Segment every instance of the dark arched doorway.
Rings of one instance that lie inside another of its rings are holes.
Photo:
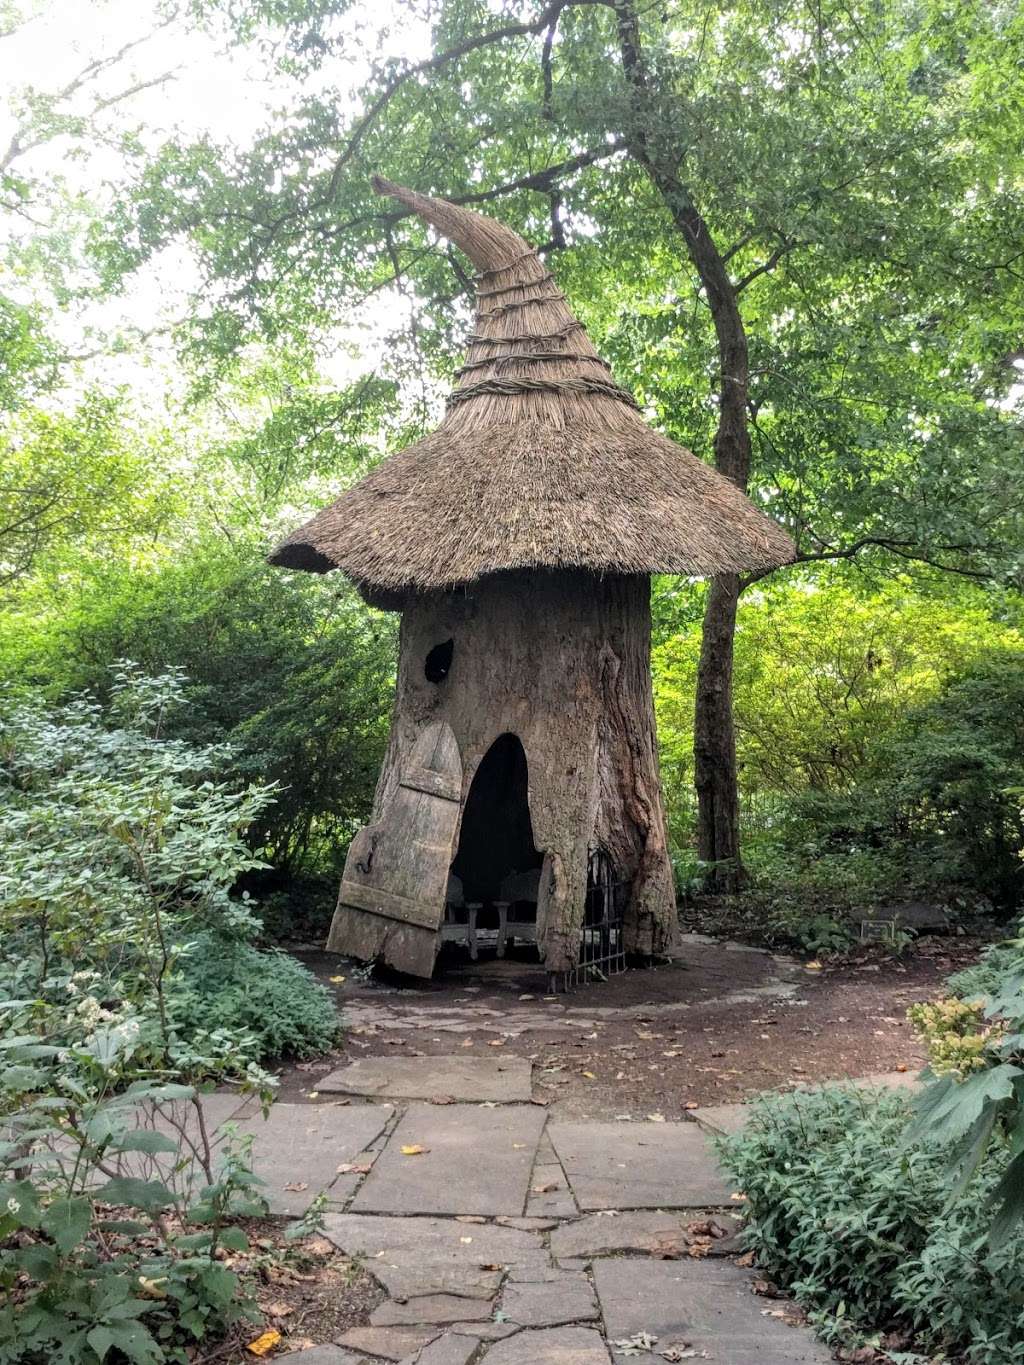
[[[503,882],[514,873],[522,873],[541,868],[542,856],[535,847],[528,798],[528,765],[522,743],[516,735],[506,732],[495,740],[482,759],[473,778],[464,809],[457,853],[451,870],[462,881],[466,902],[493,902],[499,898]]]

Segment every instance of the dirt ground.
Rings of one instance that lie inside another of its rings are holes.
[[[818,964],[686,934],[677,957],[664,965],[632,971],[557,997],[547,996],[544,972],[526,958],[447,959],[432,982],[374,978],[350,961],[323,953],[298,954],[336,996],[346,1030],[342,1047],[329,1058],[286,1068],[281,1074],[281,1099],[316,1103],[318,1078],[355,1057],[371,1055],[445,1055],[500,1047],[534,1062],[535,1095],[561,1116],[599,1118],[658,1114],[671,1121],[695,1106],[744,1100],[761,1091],[876,1073],[920,1069],[925,1058],[905,1017],[909,1004],[939,995],[944,977],[977,957],[978,943],[968,938],[924,937],[902,961],[873,946],[840,961]]]

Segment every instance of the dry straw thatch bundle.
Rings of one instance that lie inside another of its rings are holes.
[[[772,567],[793,558],[794,545],[781,529],[757,510],[733,483],[647,424],[630,393],[618,387],[541,260],[517,233],[490,218],[377,178],[374,188],[404,204],[461,248],[479,270],[477,322],[444,419],[436,431],[391,457],[282,543],[270,558],[277,565],[323,572],[339,567],[371,597],[400,600],[406,593],[454,587],[498,571],[527,568],[581,568],[600,573],[644,574],[663,572],[702,575]]]

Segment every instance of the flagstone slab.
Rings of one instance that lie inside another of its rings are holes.
[[[388,1301],[378,1306],[369,1317],[372,1326],[404,1325],[447,1324],[490,1319],[492,1310],[489,1302],[485,1300],[474,1301],[454,1295],[439,1294],[422,1296],[399,1302]]]
[[[632,1252],[649,1253],[658,1245],[670,1240],[683,1241],[685,1223],[692,1220],[692,1214],[645,1210],[623,1213],[613,1217],[598,1213],[589,1215],[575,1222],[563,1224],[553,1230],[550,1241],[551,1252],[556,1260],[579,1257],[588,1258]]]
[[[324,1234],[348,1256],[362,1258],[368,1271],[383,1285],[392,1299],[406,1300],[425,1295],[450,1294],[469,1299],[491,1299],[495,1295],[508,1268],[525,1269],[549,1264],[541,1237],[532,1232],[498,1226],[466,1224],[453,1219],[380,1217],[352,1214],[326,1214]]]
[[[364,1355],[354,1353],[336,1345],[327,1344],[314,1346],[301,1351],[294,1351],[274,1358],[281,1362],[293,1361],[293,1365],[363,1365],[368,1362]]]
[[[530,1328],[551,1327],[592,1320],[598,1317],[598,1309],[592,1286],[586,1275],[576,1272],[554,1272],[551,1277],[538,1282],[512,1282],[507,1284],[502,1299],[502,1309],[509,1321]]]
[[[677,1343],[690,1347],[728,1365],[828,1365],[832,1352],[816,1341],[807,1329],[790,1327],[765,1313],[768,1301],[751,1294],[751,1275],[728,1261],[689,1260],[672,1262],[619,1258],[595,1261],[593,1271],[608,1339],[613,1344],[644,1331],[657,1338],[657,1352]],[[631,1365],[664,1365],[664,1357],[653,1352],[630,1356]]]
[[[446,1097],[454,1101],[509,1103],[531,1101],[531,1063],[523,1058],[508,1055],[500,1057],[427,1056],[415,1057],[362,1057],[316,1083],[320,1093],[340,1093],[385,1099],[428,1099]]]
[[[495,1321],[481,1322],[477,1321],[452,1324],[449,1330],[455,1334],[471,1337],[478,1341],[495,1341],[516,1333],[521,1329],[516,1323]]]
[[[550,1165],[539,1159],[532,1175],[526,1209],[528,1215],[532,1217],[549,1217],[559,1219],[576,1217],[579,1211],[561,1166],[557,1163],[552,1151]]]
[[[483,1358],[485,1365],[611,1365],[611,1356],[599,1332],[593,1329],[577,1327],[560,1327],[547,1329],[524,1331],[489,1348]]]
[[[477,1340],[463,1336],[445,1335],[434,1340],[419,1352],[404,1359],[399,1365],[469,1365],[476,1355],[478,1347]]]
[[[691,1118],[717,1136],[738,1133],[745,1125],[750,1112],[748,1106],[741,1104],[725,1104],[714,1106],[703,1106],[692,1112]]]
[[[531,1105],[488,1107],[411,1103],[388,1143],[351,1205],[355,1212],[430,1214],[523,1215],[535,1153],[547,1117],[543,1110]],[[402,1147],[425,1148],[421,1155],[403,1155]]]
[[[371,1326],[352,1328],[337,1339],[340,1345],[353,1348],[357,1352],[362,1351],[372,1356],[397,1361],[418,1351],[439,1335],[441,1329],[437,1327],[415,1327],[409,1326],[375,1327]]]
[[[730,1191],[720,1175],[712,1148],[699,1126],[691,1123],[554,1123],[548,1132],[581,1210],[707,1207],[728,1204]]]
[[[300,1216],[322,1189],[329,1189],[338,1179],[338,1165],[354,1163],[395,1114],[391,1105],[342,1106],[275,1103],[266,1119],[259,1115],[239,1123],[239,1131],[253,1134],[253,1167],[265,1184],[260,1193],[268,1200],[271,1214]]]

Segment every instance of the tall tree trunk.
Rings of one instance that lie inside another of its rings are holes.
[[[633,125],[629,133],[630,152],[647,170],[686,243],[688,254],[700,277],[715,326],[720,362],[719,422],[714,444],[715,466],[745,492],[749,478],[751,451],[747,417],[749,382],[749,352],[737,295],[726,265],[681,173],[681,150],[658,136],[658,130],[673,123],[660,117],[642,50],[639,22],[632,0],[612,0],[618,21],[620,56],[633,99]],[[743,879],[739,840],[738,785],[732,706],[732,681],[736,613],[740,586],[736,575],[723,575],[712,581],[705,617],[697,684],[694,750],[698,814],[698,851],[701,859],[713,865],[708,880],[717,890],[735,890]]]
[[[697,680],[694,735],[694,777],[698,803],[698,858],[710,865],[708,882],[718,890],[736,890],[743,876],[740,858],[738,784],[732,699],[733,649],[739,584],[735,575],[721,575],[712,581],[705,613]]]

